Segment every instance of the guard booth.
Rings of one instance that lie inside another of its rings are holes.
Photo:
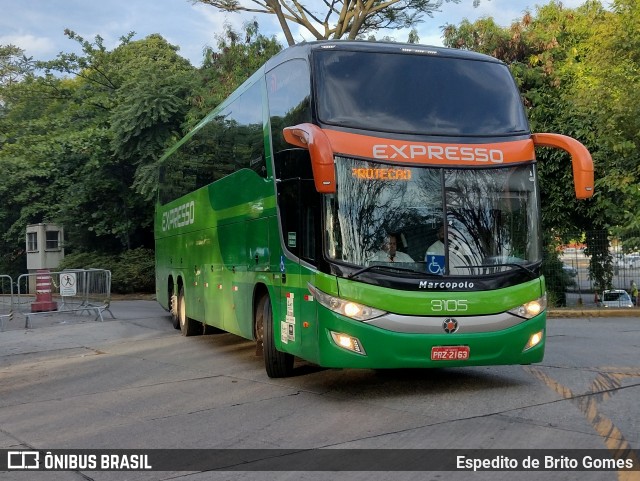
[[[64,234],[63,227],[52,223],[40,223],[26,226],[27,271],[31,274],[43,269],[55,271],[64,257]],[[29,292],[36,292],[36,276],[29,276]]]

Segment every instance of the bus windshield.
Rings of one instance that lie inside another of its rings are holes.
[[[521,268],[541,261],[541,249],[538,230],[539,212],[535,164],[479,169],[454,169],[438,167],[395,166],[388,164],[342,157],[336,157],[337,184],[341,186],[337,193],[325,197],[326,254],[331,259],[361,267],[376,265],[414,270],[432,275],[481,276]]]
[[[497,62],[441,57],[433,55],[402,53],[359,52],[335,50],[315,52],[316,92],[318,119],[325,124],[374,131],[396,132],[407,134],[456,136],[487,136],[523,134],[529,130],[519,94],[507,67]]]

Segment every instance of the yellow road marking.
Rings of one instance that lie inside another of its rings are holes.
[[[632,377],[640,377],[640,370],[629,368],[602,368],[605,372],[601,371],[591,385],[586,395],[576,395],[568,388],[549,376],[538,367],[528,366],[524,369],[564,398],[576,405],[590,423],[598,435],[602,437],[607,448],[617,457],[627,454],[626,458],[633,460],[635,466],[639,466],[639,461],[632,447],[621,432],[610,419],[603,415],[598,410],[599,404],[611,398],[622,385],[622,379]],[[618,481],[640,481],[640,471],[618,471]]]

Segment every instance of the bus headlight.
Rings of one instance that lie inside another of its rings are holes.
[[[515,308],[508,311],[510,313],[523,318],[528,319],[532,318],[536,316],[545,310],[547,306],[547,297],[546,293],[539,298],[519,306]]]
[[[334,312],[353,319],[361,321],[369,320],[386,314],[386,312],[375,308],[330,295],[321,291],[314,286],[308,284],[309,289],[315,298],[320,304]]]

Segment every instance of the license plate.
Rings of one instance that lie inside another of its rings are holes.
[[[467,346],[434,346],[431,350],[431,361],[448,360],[465,360],[469,359],[470,352],[470,348]]]

